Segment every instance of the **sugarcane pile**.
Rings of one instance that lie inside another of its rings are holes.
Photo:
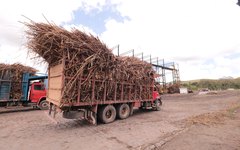
[[[22,82],[23,74],[26,73],[30,73],[30,75],[32,75],[36,73],[36,71],[34,68],[17,63],[13,64],[8,64],[0,63],[0,84],[9,83],[11,83],[10,95],[10,99],[15,99],[20,100],[20,99],[22,95]]]
[[[77,97],[78,86],[81,85],[81,101],[88,102],[93,100],[91,96],[92,92],[92,79],[96,80],[94,100],[99,100],[103,99],[104,87],[107,87],[106,96],[106,100],[113,100],[114,94],[115,83],[117,83],[117,91],[121,89],[120,83],[127,83],[132,84],[124,87],[124,99],[134,99],[135,88],[137,93],[141,93],[141,95],[137,95],[137,98],[142,99],[149,97],[149,89],[142,88],[142,86],[151,85],[153,81],[153,70],[151,64],[132,57],[119,57],[114,55],[111,50],[96,37],[90,34],[85,33],[74,28],[70,31],[53,24],[37,23],[32,21],[29,23],[23,23],[28,27],[27,34],[28,41],[27,46],[31,52],[35,52],[38,56],[43,58],[48,63],[50,67],[62,63],[63,57],[65,61],[64,74],[67,78],[65,79],[63,99],[69,102],[75,101]],[[120,99],[120,92],[117,92],[116,99]],[[79,78],[83,78],[86,79],[79,84]]]

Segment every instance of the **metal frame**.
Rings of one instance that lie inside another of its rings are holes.
[[[67,107],[72,107],[91,106],[109,104],[128,103],[142,102],[149,101],[155,101],[153,100],[153,96],[152,94],[154,90],[154,79],[149,85],[143,86],[138,86],[135,84],[133,84],[125,82],[114,82],[106,80],[102,80],[90,79],[90,81],[92,85],[92,90],[91,96],[90,94],[91,100],[88,102],[83,102],[81,99],[81,92],[82,88],[81,83],[87,79],[83,77],[79,77],[77,82],[78,84],[78,88],[77,99],[73,101],[75,102],[70,103],[66,102],[67,103],[62,103],[60,107],[62,108]],[[100,99],[96,100],[95,90],[96,82],[97,82],[104,85],[103,97]],[[112,82],[113,85],[114,83],[114,88],[113,99],[107,99],[107,97],[106,93],[107,89],[106,84],[108,82]],[[61,89],[61,97],[63,98],[65,83],[66,80],[70,80],[73,78],[64,75],[64,68],[63,71],[61,75],[62,77],[62,83],[60,91]],[[146,90],[150,91],[147,97],[148,98],[141,98],[141,92],[139,98],[137,98],[137,88],[143,88]],[[62,67],[65,68],[66,59],[64,56],[62,62]],[[132,86],[132,88],[129,88],[127,92],[124,92],[125,86]],[[123,95],[128,92],[128,96],[127,98]],[[119,98],[117,98],[117,93],[121,93]],[[51,75],[49,73],[49,80],[51,79]],[[132,89],[135,92],[131,92]],[[130,97],[131,93],[132,95],[131,99]],[[117,88],[120,86],[120,89]],[[48,99],[52,100],[49,98],[48,98]]]
[[[154,85],[153,81],[150,85],[144,86],[137,86],[134,84],[127,83],[121,82],[123,83],[116,82],[112,82],[114,84],[114,91],[113,96],[114,94],[114,99],[107,99],[106,92],[107,89],[106,84],[107,82],[111,82],[111,81],[105,81],[93,79],[90,79],[92,86],[92,93],[90,97],[91,97],[91,101],[87,102],[82,102],[81,97],[81,91],[82,87],[81,84],[87,78],[80,78],[78,81],[78,92],[77,101],[76,99],[74,103],[67,103],[62,105],[62,107],[77,106],[85,106],[89,105],[91,106],[98,105],[123,103],[138,102],[153,101],[153,96],[152,94],[154,90]],[[103,98],[101,99],[96,100],[95,97],[95,88],[96,82],[99,82],[100,84],[104,84]],[[141,97],[137,99],[136,96],[137,87],[138,88],[145,88],[145,90],[149,90],[150,91],[147,97],[148,98],[142,99]],[[128,93],[128,99],[124,99],[124,91],[124,86],[131,86],[134,88],[129,88],[127,92],[125,92],[126,93]],[[70,77],[65,77],[64,76],[65,80],[69,80],[72,78]],[[134,99],[131,99],[129,95],[134,94]],[[120,92],[119,91],[117,88],[118,85],[122,86],[121,87]],[[117,99],[117,93],[121,93],[119,99]],[[134,90],[134,93],[131,93],[131,90]]]
[[[144,55],[144,53],[141,53],[135,54],[134,51],[135,53],[134,49],[126,51],[122,53],[120,53],[120,45],[118,45],[114,47],[113,46],[112,50],[117,49],[117,56],[123,56],[125,55],[130,56],[127,54],[131,54],[132,57],[134,57],[138,58],[143,61],[145,61],[151,64],[154,68],[157,74],[161,75],[160,76],[157,80],[158,83],[163,86],[164,90],[165,89],[167,88],[166,77],[166,70],[172,71],[172,83],[177,84],[181,83],[180,82],[179,67],[175,62],[165,63],[165,60],[163,59],[159,59],[158,57],[152,58],[152,56],[150,55]]]

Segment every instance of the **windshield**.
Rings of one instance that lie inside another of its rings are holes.
[[[45,90],[45,89],[44,85],[34,85],[34,90]]]

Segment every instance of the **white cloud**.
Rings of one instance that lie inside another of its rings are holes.
[[[98,36],[92,29],[86,26],[82,25],[68,24],[63,26],[66,30],[71,31],[72,29],[76,29],[84,32],[87,34],[92,34],[94,36]]]
[[[29,56],[26,48],[24,45],[26,44],[25,33],[24,34],[25,29],[24,25],[18,21],[24,22],[25,21],[29,22],[30,21],[21,15],[23,15],[32,20],[36,22],[44,22],[48,21],[53,22],[58,25],[60,24],[69,22],[74,19],[73,12],[78,9],[83,7],[83,1],[85,6],[92,7],[99,7],[103,2],[94,1],[74,0],[69,1],[61,0],[50,0],[52,1],[44,0],[39,1],[25,0],[18,1],[14,0],[9,0],[1,3],[0,8],[0,63],[11,63],[20,62],[26,65],[33,66],[43,72],[46,72],[46,64],[42,65],[35,61],[30,58],[33,56]],[[84,28],[87,32],[92,30],[86,27]],[[44,15],[46,18],[45,20]]]
[[[84,1],[82,2],[83,6],[84,9],[86,13],[91,13],[89,12],[93,9],[99,9],[97,10],[101,11],[103,6],[105,5],[106,1],[107,0],[93,0],[89,1]]]
[[[223,76],[240,76],[240,69],[236,66],[240,65],[239,58],[233,59],[226,57],[240,52],[240,8],[236,5],[234,0],[178,0],[164,1],[148,0],[134,1],[112,0],[110,4],[116,4],[116,7],[123,17],[128,16],[130,20],[126,19],[123,23],[112,19],[105,20],[106,31],[100,35],[101,40],[111,47],[120,44],[120,48],[123,52],[134,48],[136,53],[143,52],[147,55],[152,53],[152,56],[179,63],[181,79],[185,80],[189,79],[206,78],[219,78]],[[91,1],[77,0],[66,1],[62,0],[53,0],[49,1],[45,0],[39,1],[24,0],[20,1],[8,0],[0,4],[0,62],[14,63],[18,61],[28,65],[35,66],[44,71],[46,70],[46,65],[38,65],[27,56],[27,51],[24,45],[26,43],[24,31],[24,25],[17,21],[29,21],[20,15],[23,15],[37,22],[41,21],[46,21],[43,15],[50,21],[52,21],[58,25],[63,23],[65,28],[69,29],[74,27],[96,35],[91,28],[75,24],[69,24],[75,17],[73,12],[78,9],[83,9],[86,13],[90,13],[92,9],[102,10],[104,5],[110,1],[104,0],[95,0]]]
[[[39,58],[37,59],[38,61],[33,60],[35,59],[30,59],[35,57],[36,56],[27,52],[29,51],[25,49],[20,47],[21,48],[16,48],[16,46],[6,45],[4,45],[0,47],[0,63],[8,63],[6,64],[20,63],[24,65],[30,66],[37,69],[38,70],[43,73],[46,73],[47,71],[47,64],[43,62],[43,60]]]
[[[120,48],[123,50],[134,48],[137,52],[140,48],[139,52],[143,51],[147,54],[151,54],[158,57],[178,62],[180,65],[180,72],[183,80],[201,78],[218,78],[229,75],[236,76],[240,76],[240,69],[236,69],[235,71],[229,71],[232,69],[231,65],[225,65],[224,67],[220,67],[222,62],[235,63],[240,65],[240,63],[229,59],[224,60],[224,62],[214,61],[214,68],[212,64],[208,64],[213,67],[209,67],[205,60],[212,59],[217,56],[222,58],[226,55],[239,51],[240,40],[240,8],[236,5],[234,1],[220,0],[204,0],[200,1],[194,0],[183,0],[159,1],[150,0],[146,1],[138,1],[137,4],[133,1],[124,1],[117,7],[123,16],[128,16],[131,20],[126,20],[123,24],[110,19],[106,24],[107,29],[101,36],[103,40],[108,42],[111,45],[120,44]]]

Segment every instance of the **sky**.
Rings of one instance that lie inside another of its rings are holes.
[[[26,46],[27,41],[25,32],[26,28],[21,22],[28,22],[28,18],[36,22],[46,22],[46,18],[50,21],[69,30],[73,27],[99,37],[101,41],[111,48],[120,45],[120,51],[123,52],[134,49],[135,53],[142,53],[163,59],[167,62],[174,62],[179,65],[180,77],[181,80],[205,79],[217,79],[228,76],[235,77],[240,77],[240,6],[236,5],[237,0],[143,0],[139,1],[133,0],[93,0],[89,1],[79,0],[34,0],[9,0],[0,3],[0,63],[21,63],[36,68],[42,73],[47,72],[47,64],[40,59],[34,59],[34,55],[30,53]]]

